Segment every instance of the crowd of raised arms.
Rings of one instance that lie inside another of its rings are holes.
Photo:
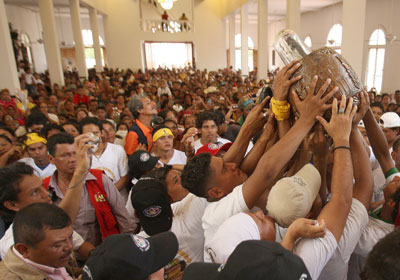
[[[18,64],[21,91],[13,92],[2,88],[0,96],[0,273],[0,279],[90,279],[94,280],[167,279],[292,279],[363,280],[400,279],[400,171],[400,91],[379,94],[373,89],[348,97],[335,98],[338,88],[315,75],[307,88],[307,94],[303,99],[290,87],[303,77],[292,75],[301,65],[297,60],[280,69],[268,74],[268,80],[257,80],[257,69],[244,78],[240,72],[229,69],[211,71],[192,68],[137,71],[106,68],[101,74],[89,69],[87,79],[80,78],[76,71],[64,72],[65,86],[50,82],[48,73],[38,74],[22,63]]]

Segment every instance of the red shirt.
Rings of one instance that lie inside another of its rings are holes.
[[[73,103],[79,105],[77,104],[84,103],[89,104],[90,100],[90,99],[87,95],[83,95],[81,96],[77,93],[76,93],[73,98]]]

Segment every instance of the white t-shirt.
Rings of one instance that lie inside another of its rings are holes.
[[[92,156],[92,164],[91,168],[103,170],[105,173],[111,180],[114,184],[120,180],[122,176],[123,177],[128,174],[129,169],[127,156],[124,149],[120,146],[112,143],[107,143],[106,148],[103,153],[100,157]],[[123,188],[120,193],[123,197],[125,201],[127,201],[128,193],[127,189]]]
[[[250,211],[247,206],[245,202],[242,190],[243,185],[238,185],[240,186],[235,187],[231,193],[224,197],[219,201],[210,203],[205,210],[202,219],[202,226],[204,230],[205,243],[205,247],[207,247],[209,242],[210,242],[221,224],[230,217],[236,214],[241,212]],[[211,260],[207,254],[204,254],[204,262],[211,262]]]
[[[355,248],[368,223],[368,215],[367,211],[365,207],[361,202],[354,198],[353,197],[351,207],[346,223],[343,233],[339,241],[338,246],[331,258],[325,266],[322,271],[320,275],[319,279],[324,279],[328,280],[335,279],[347,279],[347,275],[349,259]]]
[[[259,229],[256,223],[253,218],[249,215],[245,213],[239,213],[232,216],[222,223],[214,235],[211,241],[207,243],[204,249],[205,252],[211,260],[212,262],[219,263],[226,263],[228,258],[239,244],[244,241],[249,240],[260,240],[260,234]]]
[[[25,83],[28,85],[32,85],[33,83],[33,78],[34,80],[33,74],[25,74]]]
[[[168,163],[168,165],[172,165],[177,164],[186,165],[187,161],[187,158],[184,152],[174,149],[174,153],[172,157]],[[159,162],[162,165],[160,166],[164,166],[164,164],[160,159]],[[153,154],[151,155],[155,156],[155,154]]]
[[[312,279],[318,279],[318,277],[336,249],[338,245],[336,239],[332,233],[328,230],[323,238],[317,238],[313,239],[305,238],[300,239],[296,244],[293,250],[293,253],[299,256],[303,261]]]
[[[365,229],[363,233],[360,237],[356,247],[355,248],[354,253],[355,253],[363,257],[367,257],[369,253],[373,248],[376,244],[379,241],[394,230],[394,225],[373,217],[369,216],[368,224]]]
[[[43,169],[42,169],[36,165],[33,159],[34,158],[27,157],[29,158],[23,158],[19,160],[19,162],[23,162],[28,165],[32,167],[34,170],[34,174],[43,180],[43,179],[52,175],[56,169],[56,167],[54,164],[50,163]]]
[[[0,240],[0,256],[3,260],[5,256],[10,247],[15,244],[14,243],[13,228],[13,222],[6,231],[4,235]],[[84,242],[84,240],[77,232],[73,231],[73,236],[72,234],[73,242],[73,250],[78,250]]]
[[[205,198],[201,198],[189,193],[185,198],[178,202],[173,203],[171,206],[173,213],[173,220],[171,230],[176,236],[178,240],[180,254],[188,256],[191,262],[203,262],[204,240],[204,232],[202,226],[202,218],[204,211],[209,203]]]

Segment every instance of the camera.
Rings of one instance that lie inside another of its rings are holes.
[[[91,141],[88,141],[87,144],[89,144],[93,145],[93,147],[88,149],[88,154],[91,155],[92,155],[97,151],[99,143],[101,142],[101,138],[98,136],[96,136],[92,133],[91,132],[89,136],[91,139]]]

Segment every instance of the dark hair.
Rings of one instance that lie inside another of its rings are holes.
[[[384,112],[384,108],[381,102],[374,102],[370,104],[371,109],[373,107],[379,107],[382,111],[383,112]]]
[[[53,135],[48,139],[47,146],[49,154],[53,156],[55,155],[56,145],[59,144],[73,144],[74,142],[74,137],[71,135],[65,132],[61,132],[63,133],[60,133]]]
[[[148,176],[153,178],[157,180],[166,185],[166,177],[170,170],[172,170],[172,165],[166,165],[160,168],[157,168],[152,171],[151,172]]]
[[[96,108],[96,112],[98,110],[102,110],[106,111],[105,107],[103,106],[99,106]]]
[[[15,133],[14,130],[7,126],[3,124],[0,124],[0,129],[4,130],[8,132],[13,136],[15,137]]]
[[[394,142],[393,147],[393,151],[398,152],[398,148],[400,147],[400,138],[399,138]]]
[[[65,132],[64,128],[61,126],[57,124],[53,123],[48,123],[41,129],[40,134],[42,137],[47,138],[48,138],[48,134],[52,129],[59,130],[59,132]]]
[[[79,130],[81,134],[84,126],[92,124],[97,126],[101,132],[102,128],[102,124],[98,118],[94,117],[84,117],[79,123]]]
[[[123,122],[119,122],[117,125],[116,131],[117,129],[117,132],[121,125],[122,126],[123,125],[127,127],[128,131],[130,129],[127,124]]]
[[[45,125],[48,121],[48,120],[44,114],[40,112],[36,112],[27,116],[26,123],[26,127],[31,127],[31,126],[36,124],[37,125],[41,125],[39,124]]]
[[[375,245],[372,250],[369,254],[363,271],[360,276],[362,280],[376,280],[397,279],[400,274],[400,265],[399,267],[400,259],[400,230],[399,228],[394,231],[388,234]]]
[[[210,168],[211,158],[211,154],[207,153],[203,153],[196,156],[189,161],[184,168],[182,172],[181,177],[183,187],[190,191],[192,193],[200,197],[207,198],[207,184],[212,172]]]
[[[22,180],[24,176],[33,175],[33,168],[30,166],[22,162],[14,162],[0,169],[0,212],[3,219],[7,222],[12,222],[15,212],[11,210],[4,206],[4,202],[9,201],[17,201],[20,190],[19,185]]]
[[[215,110],[214,109],[213,114],[214,112],[217,118],[217,125],[220,125],[224,123],[225,121],[225,117],[223,112],[219,110]]]
[[[210,111],[205,111],[198,114],[197,113],[196,126],[199,130],[200,129],[205,121],[210,121],[208,120],[214,121],[217,126],[218,124],[218,120],[217,116],[214,112]]]
[[[396,219],[399,213],[400,197],[400,187],[399,190],[398,188],[394,194],[393,194],[392,198],[395,203],[394,209],[392,213],[393,220],[396,221]]]
[[[114,128],[115,131],[115,127],[114,126],[110,121],[106,120],[101,120],[100,122],[101,126],[100,130],[103,130],[103,125],[106,124],[107,124]]]
[[[2,138],[9,142],[11,145],[12,143],[12,142],[10,138],[5,135],[1,134],[0,133],[0,138]]]
[[[164,110],[158,113],[158,116],[161,116],[164,120],[168,120],[165,118],[167,118],[167,114],[170,112],[172,112],[177,119],[178,117],[175,111],[173,110],[165,109],[167,110]]]
[[[36,247],[45,237],[44,229],[62,229],[71,225],[71,219],[62,209],[55,205],[44,203],[33,203],[33,204],[26,206],[15,215],[13,227],[14,244],[21,243],[29,246]]]

